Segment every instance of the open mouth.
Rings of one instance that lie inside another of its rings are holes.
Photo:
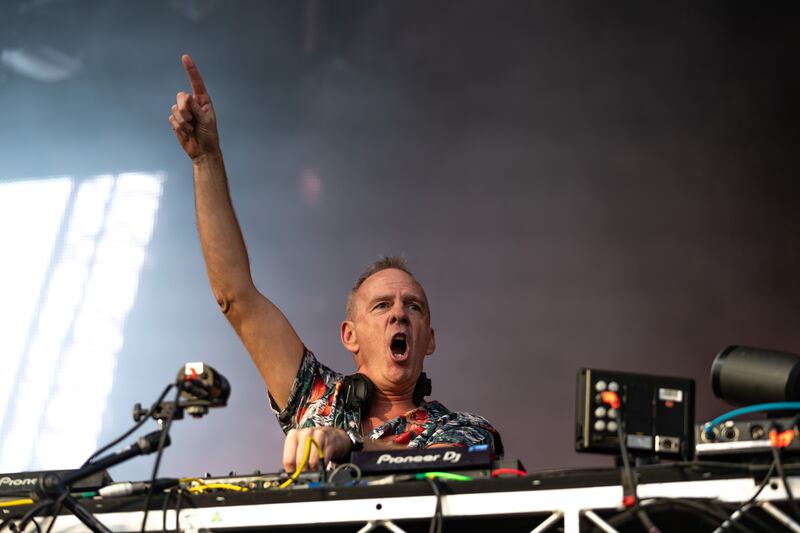
[[[392,357],[395,361],[400,361],[405,360],[408,356],[407,349],[408,351],[408,343],[406,334],[402,333],[398,333],[393,336],[390,345],[390,349]]]

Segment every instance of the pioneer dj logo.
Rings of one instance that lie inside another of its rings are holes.
[[[34,487],[37,481],[37,478],[30,478],[14,479],[6,476],[1,478],[0,479],[0,488],[7,487]]]
[[[397,465],[427,463],[434,463],[440,461],[454,463],[458,463],[462,455],[461,453],[450,450],[442,454],[409,455],[401,456],[395,456],[387,453],[379,456],[376,464],[392,464]]]

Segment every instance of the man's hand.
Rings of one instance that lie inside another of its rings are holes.
[[[308,438],[313,438],[322,448],[325,464],[334,459],[344,458],[350,451],[352,447],[352,441],[344,430],[330,427],[318,427],[314,428],[294,429],[289,431],[286,437],[283,454],[283,465],[285,470],[290,473],[295,471],[297,467],[302,461]],[[311,449],[306,468],[311,470],[319,468],[319,454],[315,446],[311,445]]]
[[[184,54],[181,59],[190,81],[192,93],[178,92],[176,96],[176,104],[172,106],[170,115],[168,119],[180,144],[189,157],[193,160],[207,154],[219,152],[219,142],[216,123],[216,119],[211,100],[198,69],[188,54]]]

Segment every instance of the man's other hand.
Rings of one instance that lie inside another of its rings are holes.
[[[171,114],[168,119],[180,144],[189,157],[193,160],[201,156],[211,153],[219,153],[219,143],[215,115],[211,100],[198,69],[188,54],[184,54],[181,59],[190,81],[192,94],[182,91],[177,93],[176,102],[171,109]]]
[[[317,427],[313,428],[293,429],[289,431],[286,437],[283,453],[283,466],[286,471],[292,473],[302,461],[306,446],[309,437],[316,441],[322,449],[325,465],[333,459],[341,459],[347,456],[352,447],[352,442],[345,430],[329,427]],[[319,453],[312,443],[309,458],[305,468],[311,470],[319,468]]]

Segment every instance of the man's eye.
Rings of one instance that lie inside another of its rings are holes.
[[[415,303],[413,303],[409,305],[409,308],[416,311],[421,311],[422,309],[420,305]]]
[[[381,302],[377,304],[376,303],[375,309],[383,309],[388,307],[388,303],[386,302]]]

